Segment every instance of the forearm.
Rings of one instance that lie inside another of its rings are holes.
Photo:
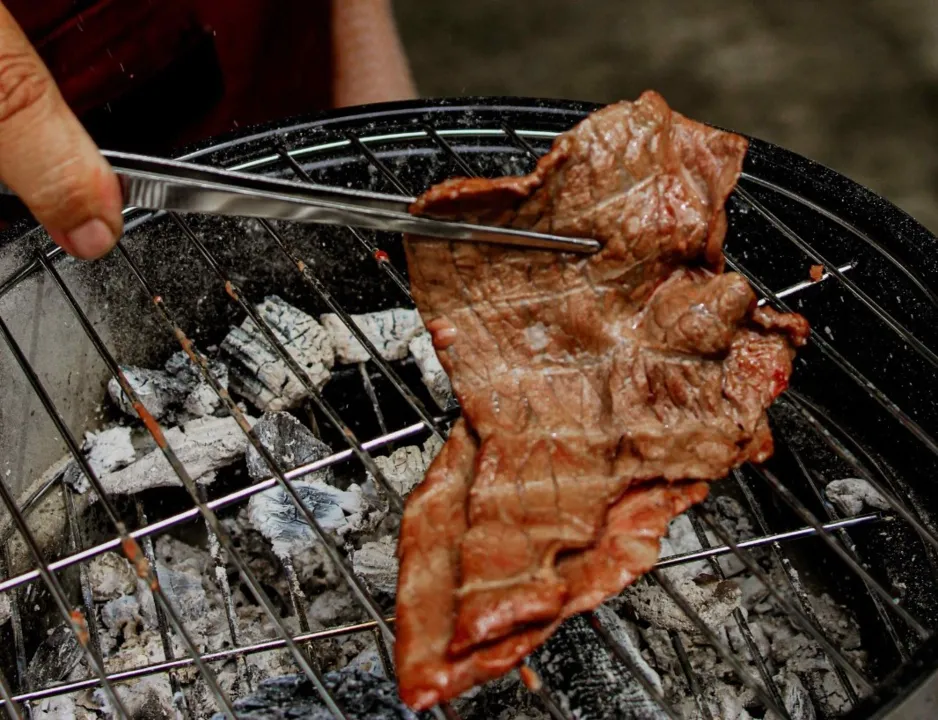
[[[415,98],[416,91],[408,63],[395,24],[390,0],[332,0],[332,35],[334,68],[333,103],[336,107]]]

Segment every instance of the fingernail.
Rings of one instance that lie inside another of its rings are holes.
[[[67,243],[75,254],[86,259],[92,259],[100,257],[107,253],[113,246],[115,242],[114,235],[106,223],[99,219],[95,218],[84,223],[66,234]]]

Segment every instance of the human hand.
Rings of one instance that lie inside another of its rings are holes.
[[[122,230],[122,202],[119,184],[110,166],[66,104],[50,73],[10,13],[0,3],[0,179],[17,194],[58,245],[74,256],[91,259],[104,255],[113,247]]]

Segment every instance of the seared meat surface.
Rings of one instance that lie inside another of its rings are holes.
[[[773,451],[765,410],[787,385],[796,346],[803,344],[809,331],[805,319],[757,308],[753,291],[743,277],[723,272],[724,204],[738,177],[747,145],[743,138],[698,124],[670,110],[657,93],[645,93],[636,103],[619,103],[597,112],[560,137],[530,176],[510,178],[449,180],[429,190],[412,208],[414,213],[598,239],[603,249],[590,257],[409,237],[406,246],[413,295],[464,412],[463,417],[405,508],[399,547],[397,671],[403,700],[422,709],[511,669],[566,617],[594,607],[652,567],[669,520],[706,496],[706,484],[747,460],[764,461]]]

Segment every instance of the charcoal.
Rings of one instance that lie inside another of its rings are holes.
[[[328,673],[324,676],[325,685],[348,716],[357,720],[416,720],[421,717],[402,704],[398,697],[395,683],[359,669],[345,668],[339,671]],[[302,675],[290,675],[262,681],[253,696],[235,702],[235,707],[241,720],[286,720],[290,718],[303,718],[307,720],[332,720],[332,716],[309,681]],[[216,715],[212,720],[222,720],[223,715]]]
[[[332,454],[331,448],[319,439],[292,415],[286,412],[266,413],[256,424],[254,428],[255,434],[263,447],[270,452],[282,470],[288,470],[304,464],[320,460]],[[270,468],[257,450],[249,444],[246,451],[246,464],[249,475],[255,482],[272,476]],[[332,471],[330,467],[326,467],[305,478],[319,480],[327,483],[332,481]]]
[[[405,446],[397,449],[387,456],[375,456],[375,463],[398,493],[405,497],[423,478],[427,469],[442,447],[440,440],[433,436],[421,446]]]
[[[277,411],[296,407],[309,393],[250,318],[245,318],[240,327],[233,327],[222,343],[221,352],[230,365],[232,390],[263,411]],[[274,335],[318,389],[329,379],[334,360],[334,352],[331,336],[315,319],[276,296],[269,296],[255,308],[261,318],[272,328]]]
[[[393,309],[351,316],[352,320],[385,360],[401,360],[407,356],[409,343],[416,335],[424,331],[422,322],[416,310],[396,308]],[[320,321],[323,326],[332,336],[338,362],[348,364],[366,362],[371,358],[369,353],[337,315],[333,314],[320,315]]]
[[[323,529],[330,534],[341,537],[366,529],[372,507],[363,496],[360,486],[353,484],[345,491],[318,480],[297,480],[292,484],[303,503]],[[253,496],[249,503],[249,516],[251,524],[271,542],[274,552],[281,557],[287,557],[297,550],[317,541],[317,536],[285,490],[278,486]]]
[[[621,718],[625,720],[655,720],[668,717],[642,687],[626,666],[614,659],[605,645],[583,616],[576,616],[563,623],[552,637],[529,658],[532,666],[566,709],[569,715],[586,720],[603,720],[607,718]],[[632,637],[626,630],[624,621],[608,608],[601,607],[596,613],[601,622],[652,685],[661,690],[660,678],[645,661]]]
[[[165,432],[166,441],[173,449],[193,480],[207,484],[213,480],[215,471],[230,465],[242,457],[247,441],[241,429],[233,418],[206,417],[192,420],[180,427],[171,428]],[[180,481],[160,449],[153,449],[134,463],[118,471],[100,476],[101,483],[109,494],[132,494],[153,488],[182,486]],[[248,418],[249,424],[254,422],[253,418]]]
[[[408,347],[421,374],[421,379],[435,402],[443,411],[455,408],[457,404],[450,381],[443,368],[433,347],[430,333],[422,332],[411,340]]]
[[[26,681],[29,687],[42,687],[60,682],[65,679],[82,658],[83,652],[70,626],[63,623],[55,627],[44,639],[40,644],[29,661],[26,671]]]
[[[93,558],[88,564],[88,579],[91,586],[93,601],[104,601],[114,599],[124,595],[132,594],[136,587],[136,574],[126,559],[113,552],[106,552]]]
[[[880,493],[866,479],[852,478],[833,480],[826,486],[824,491],[828,500],[836,506],[841,513],[848,516],[859,515],[866,507],[878,510],[888,510],[890,506]]]
[[[120,469],[134,462],[136,458],[136,450],[133,444],[131,428],[124,426],[115,426],[96,432],[90,432],[86,433],[82,449],[93,471],[99,475]]]
[[[351,556],[353,568],[357,576],[364,580],[371,591],[392,596],[396,593],[398,566],[396,554],[396,543],[389,535],[376,542],[365,542],[360,549],[354,551]]]
[[[9,592],[0,593],[0,626],[1,626],[11,619],[12,613],[11,594]]]
[[[178,423],[199,417],[224,414],[223,404],[184,352],[180,351],[170,357],[162,370],[158,370],[128,366],[122,369],[129,383],[146,409],[157,420]],[[114,378],[108,382],[108,392],[113,402],[126,414],[134,418],[139,417]],[[228,387],[228,367],[219,361],[211,359],[208,369],[224,388]]]

